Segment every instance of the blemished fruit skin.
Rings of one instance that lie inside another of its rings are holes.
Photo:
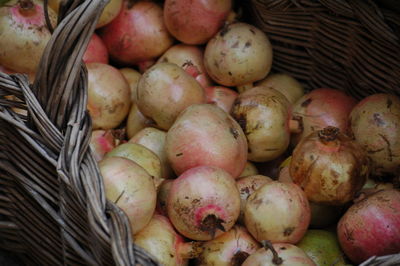
[[[337,235],[342,249],[352,262],[359,264],[373,256],[382,256],[400,253],[400,191],[397,189],[387,189],[376,192],[357,202],[352,205],[341,218],[337,226]]]

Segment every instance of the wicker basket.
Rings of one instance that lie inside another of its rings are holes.
[[[360,0],[252,0],[246,6],[250,15],[248,19],[268,34],[274,49],[274,55],[273,70],[288,73],[298,79],[309,89],[324,87],[342,89],[358,99],[377,92],[387,92],[400,94],[400,11],[396,12],[378,7],[379,1]],[[398,7],[398,2],[392,2],[393,7]]]
[[[118,207],[106,200],[98,167],[88,147],[91,124],[86,108],[87,94],[87,73],[81,62],[82,57],[99,16],[108,0],[66,0],[60,10],[59,23],[45,51],[34,84],[30,86],[26,76],[0,74],[0,248],[19,253],[27,264],[48,265],[157,265],[154,259],[132,243],[129,224],[126,216]],[[274,46],[274,71],[287,72],[301,81],[310,89],[321,87],[340,88],[359,98],[378,91],[400,93],[400,66],[399,15],[377,7],[374,3],[361,0],[342,0],[300,1],[291,0],[262,1],[248,1],[245,9],[251,20],[268,34]],[[400,255],[391,255],[372,259],[362,265],[400,265]],[[12,106],[28,110],[28,117],[15,113]],[[15,95],[19,100],[7,100],[5,95]]]

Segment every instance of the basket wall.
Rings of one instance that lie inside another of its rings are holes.
[[[273,71],[289,73],[302,82],[308,90],[323,87],[334,88],[346,91],[358,99],[377,92],[388,92],[400,95],[400,12],[382,8],[375,1],[355,0],[322,0],[318,1],[306,0],[251,0],[246,7],[248,14],[248,20],[266,32],[271,41],[274,51]]]

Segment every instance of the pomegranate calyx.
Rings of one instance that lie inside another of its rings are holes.
[[[213,214],[209,214],[203,219],[200,226],[200,230],[201,230],[210,234],[214,239],[216,231],[218,229],[224,232],[226,231],[222,224],[222,223],[226,222]]]
[[[328,126],[318,132],[318,136],[321,141],[325,143],[326,142],[331,142],[336,140],[340,132],[339,128],[331,126]]]
[[[19,5],[21,9],[25,10],[29,10],[33,8],[34,8],[34,4],[32,0],[19,0]]]
[[[279,256],[277,252],[270,241],[266,240],[262,240],[261,243],[263,247],[267,250],[270,249],[273,255],[273,257],[272,262],[276,265],[281,265],[283,263],[283,259],[280,257]]]
[[[230,265],[234,266],[238,266],[242,265],[244,261],[248,258],[250,254],[244,251],[239,251],[235,253],[231,261],[231,263]]]

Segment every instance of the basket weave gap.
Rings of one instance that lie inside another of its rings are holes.
[[[264,10],[285,10],[290,7],[291,4],[286,1],[287,0],[282,0],[270,1],[268,4],[262,1],[263,0],[257,0],[259,1],[254,1],[254,4],[258,4],[257,5]]]
[[[359,19],[362,25],[364,25],[366,29],[368,29],[370,34],[375,38],[391,43],[392,45],[396,45],[398,43],[399,37],[393,34],[391,30],[383,21],[383,19],[376,5],[372,1],[368,1],[366,4],[365,1],[354,0],[349,2],[353,9],[355,9],[355,17]]]
[[[335,14],[339,14],[346,17],[351,18],[354,16],[354,13],[351,7],[347,1],[341,0],[337,0],[333,1],[329,0],[320,0],[319,2],[332,12]]]
[[[359,49],[364,52],[359,54],[359,60],[365,62],[369,64],[365,64],[365,68],[374,76],[374,80],[373,81],[377,83],[379,85],[384,87],[386,83],[386,82],[390,81],[388,79],[384,80],[378,77],[381,77],[388,73],[391,73],[391,77],[396,75],[395,70],[396,69],[392,67],[396,65],[396,64],[391,67],[387,65],[382,61],[382,57],[386,55],[379,53],[379,51],[376,51],[376,53],[370,53],[371,49],[372,48],[361,44],[359,45]],[[398,69],[400,69],[400,64],[398,64]]]

